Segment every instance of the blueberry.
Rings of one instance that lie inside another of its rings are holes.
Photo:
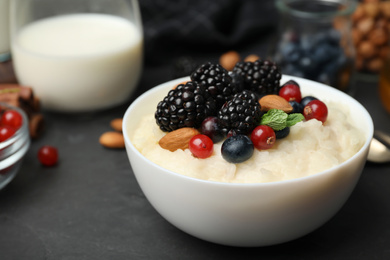
[[[295,101],[289,101],[289,102],[293,109],[291,113],[302,113],[303,111],[303,106],[299,103]]]
[[[233,135],[225,140],[222,145],[221,149],[222,157],[227,161],[231,163],[240,163],[245,161],[249,159],[253,154],[254,150],[254,146],[252,142],[248,136],[244,135]]]
[[[306,96],[304,97],[303,97],[300,103],[302,106],[303,107],[305,107],[309,102],[313,100],[317,100],[317,98],[313,96]]]
[[[282,45],[284,46],[280,48],[282,53],[283,57],[287,63],[295,63],[299,61],[302,55],[301,50],[298,44],[293,42],[289,42]]]
[[[290,132],[290,128],[289,127],[285,127],[284,129],[277,131],[275,131],[276,140],[277,139],[281,139],[287,137]]]
[[[317,60],[315,61],[322,64],[327,63],[336,57],[337,57],[338,52],[336,48],[326,43],[324,43],[317,46],[319,47],[315,49],[312,54],[313,59]]]
[[[213,116],[210,116],[203,120],[202,124],[201,125],[201,133],[211,138],[214,144],[220,141],[224,138],[224,136],[219,125],[218,118]]]

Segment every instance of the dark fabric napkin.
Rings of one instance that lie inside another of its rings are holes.
[[[270,33],[275,29],[276,18],[277,12],[274,5],[275,0],[199,0],[195,1],[187,0],[139,0],[140,5],[145,39],[145,57],[147,62],[158,62],[158,60],[174,53],[187,52],[195,52],[201,50],[214,50],[219,49],[223,50],[232,49],[254,39]]]

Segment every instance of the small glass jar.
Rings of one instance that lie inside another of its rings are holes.
[[[345,92],[350,92],[354,73],[355,51],[351,35],[351,16],[356,8],[357,2],[352,0],[276,0],[276,6],[280,15],[280,23],[276,41],[271,52],[272,59],[281,67],[283,74],[301,77],[329,85]]]

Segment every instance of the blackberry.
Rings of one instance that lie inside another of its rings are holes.
[[[217,107],[220,108],[224,103],[232,98],[235,93],[239,92],[239,89],[237,89],[236,85],[232,84],[232,79],[227,70],[223,68],[220,64],[216,64],[209,62],[207,62],[198,67],[191,75],[191,80],[200,83],[204,85],[211,96],[211,97],[215,99]]]
[[[217,113],[214,99],[211,98],[202,85],[196,82],[190,81],[184,84],[180,84],[174,89],[170,90],[165,98],[158,103],[155,115],[156,122],[162,131],[168,132],[185,127],[190,127],[199,128],[204,119],[209,116]]]
[[[248,90],[245,90],[239,93],[238,93],[229,101],[222,106],[218,113],[218,117],[221,128],[221,130],[225,136],[230,132],[237,134],[249,134],[257,125],[261,119],[262,113],[260,109],[260,105],[254,93]]]
[[[280,80],[282,75],[280,69],[277,64],[271,61],[259,59],[254,62],[238,62],[235,66],[233,70],[233,74],[237,77],[236,81],[242,84],[242,87],[245,89],[250,90],[260,96],[270,94],[277,94],[280,89]]]

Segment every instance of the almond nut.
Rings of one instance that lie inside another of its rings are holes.
[[[229,71],[233,70],[233,69],[237,62],[239,62],[241,58],[240,57],[239,53],[238,53],[235,51],[229,51],[223,54],[222,54],[219,60],[220,65],[224,68]]]
[[[122,132],[122,123],[123,119],[121,118],[115,118],[117,119],[113,119],[110,123],[110,126],[115,130],[119,132]]]
[[[124,148],[125,146],[123,134],[118,132],[110,131],[101,135],[99,139],[100,144],[108,148]]]
[[[193,128],[187,127],[183,128],[181,128],[170,132],[160,139],[159,144],[163,149],[166,149],[172,151],[172,152],[178,150],[176,149],[181,149],[183,150],[188,148],[189,142],[192,137],[200,133],[199,131]]]
[[[282,110],[287,113],[290,113],[293,109],[289,102],[282,97],[277,95],[267,95],[263,97],[259,100],[259,102],[261,107],[261,111],[267,111],[271,109],[278,109]]]
[[[244,61],[247,62],[254,62],[259,59],[261,58],[257,55],[255,54],[251,54],[249,55],[246,57],[245,57]]]

